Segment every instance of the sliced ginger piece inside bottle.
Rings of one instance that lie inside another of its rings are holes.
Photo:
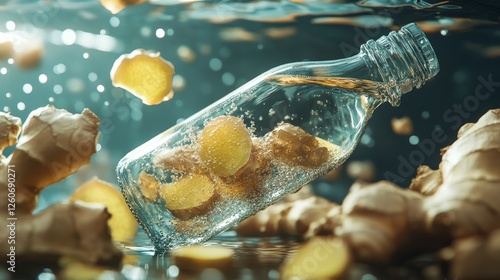
[[[167,209],[176,217],[183,220],[186,220],[196,216],[205,214],[209,209],[216,197],[215,185],[211,179],[207,176],[198,174],[193,174],[181,178],[176,182],[162,186],[160,192],[165,201]]]
[[[155,201],[158,196],[158,192],[161,185],[161,182],[157,180],[155,176],[151,174],[149,174],[144,171],[139,174],[138,179],[138,183],[140,187],[143,196],[146,200],[151,201]]]
[[[181,272],[195,272],[210,268],[217,269],[221,271],[226,271],[232,268],[233,260],[233,251],[232,249],[220,246],[212,246],[192,245],[194,246],[183,247],[173,251],[172,255],[175,265],[179,268]]]
[[[217,175],[224,177],[233,175],[248,162],[252,151],[252,140],[250,135],[241,119],[233,116],[222,116],[216,118],[209,122],[201,132],[198,139],[199,147],[199,155],[202,162],[207,168]]]
[[[173,97],[172,84],[172,78],[175,72],[174,67],[171,63],[161,58],[159,53],[149,53],[142,49],[137,49],[131,53],[120,56],[115,62],[111,71],[111,79],[114,86],[123,88],[131,93],[141,99],[144,104],[149,105],[156,105]]]
[[[329,150],[324,144],[319,142],[317,138],[307,133],[299,127],[286,123],[284,123],[276,127],[268,136],[268,140],[271,145],[273,153],[276,157],[289,161],[295,164],[307,167],[319,167],[328,160]],[[323,140],[322,142],[327,142]]]

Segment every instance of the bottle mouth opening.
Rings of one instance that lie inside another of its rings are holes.
[[[434,50],[431,45],[427,37],[417,24],[411,23],[402,27],[399,31],[413,39],[413,41],[423,57],[423,62],[425,63],[426,79],[429,79],[433,77],[438,73],[440,69],[438,60]]]

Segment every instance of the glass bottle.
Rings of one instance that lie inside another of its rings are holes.
[[[127,154],[118,164],[117,171],[121,189],[131,210],[158,250],[163,251],[181,246],[203,242],[272,204],[286,195],[297,191],[305,184],[343,163],[355,148],[374,110],[381,104],[387,101],[394,106],[399,106],[401,95],[421,85],[439,72],[438,60],[427,38],[416,24],[408,24],[398,31],[363,44],[358,55],[334,61],[300,62],[278,66],[262,74],[191,117],[169,129]]]

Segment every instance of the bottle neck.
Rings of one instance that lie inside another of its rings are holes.
[[[372,40],[361,46],[361,50],[360,55],[364,60],[369,69],[373,80],[384,82],[388,101],[394,106],[399,105],[402,94],[411,91],[414,87],[419,88],[429,79],[436,75],[439,71],[439,64],[435,53],[426,36],[423,32],[416,24],[412,23],[403,27],[397,32],[393,31],[387,36],[383,36],[376,41]]]

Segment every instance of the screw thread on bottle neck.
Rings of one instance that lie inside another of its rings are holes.
[[[416,24],[412,23],[403,27],[397,32],[393,31],[387,36],[383,36],[379,39],[375,41],[371,40],[361,47],[362,53],[366,54],[368,65],[374,78],[385,83],[388,95],[387,98],[390,103],[395,106],[399,105],[401,95],[411,90],[415,87],[418,88],[439,72],[439,64],[435,53],[429,41],[424,33]]]

